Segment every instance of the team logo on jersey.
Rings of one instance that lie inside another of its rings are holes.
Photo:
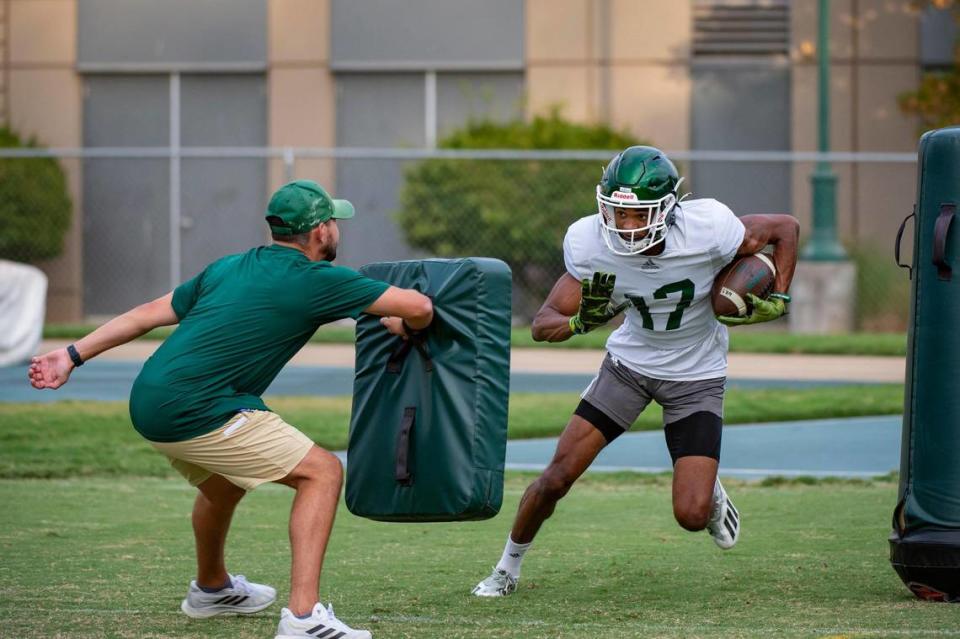
[[[657,271],[662,268],[650,258],[648,257],[645,262],[641,263],[639,268],[644,271]]]

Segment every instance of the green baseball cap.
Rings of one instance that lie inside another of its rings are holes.
[[[305,233],[332,218],[341,219],[353,218],[355,212],[352,204],[346,200],[334,199],[317,183],[311,180],[297,180],[281,186],[271,197],[265,216],[272,232],[278,235],[295,235]]]

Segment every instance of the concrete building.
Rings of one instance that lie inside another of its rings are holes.
[[[569,119],[623,127],[667,150],[816,150],[816,2],[812,0],[404,0],[0,0],[0,121],[50,147],[427,147],[471,116],[512,117],[562,104]],[[41,265],[50,277],[48,320],[67,321],[116,312],[167,290],[175,276],[189,277],[211,258],[264,241],[261,213],[270,191],[285,179],[280,159],[153,158],[64,160],[76,211],[63,256]],[[918,123],[898,112],[897,94],[916,87],[924,69],[952,63],[953,22],[945,12],[916,13],[906,0],[833,0],[831,17],[832,147],[838,151],[915,151]],[[409,256],[390,217],[390,202],[402,178],[402,163],[374,160],[299,159],[295,173],[330,185],[364,212],[352,223],[347,263]],[[915,168],[908,165],[838,165],[840,232],[845,239],[887,246],[914,199]],[[739,213],[790,211],[805,224],[810,217],[809,163],[730,165],[710,162],[686,166],[694,192],[723,199]],[[176,193],[181,228],[172,241],[170,192]]]

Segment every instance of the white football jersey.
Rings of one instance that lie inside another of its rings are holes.
[[[677,207],[675,222],[667,231],[664,251],[658,256],[619,256],[609,250],[603,241],[599,213],[582,218],[569,227],[563,245],[565,264],[569,273],[577,279],[590,278],[597,271],[615,273],[616,279],[613,302],[630,301],[623,325],[611,334],[606,347],[611,356],[638,373],[657,379],[681,381],[707,379],[726,376],[728,337],[727,327],[715,320],[711,300],[711,291],[715,275],[733,259],[742,243],[745,230],[742,223],[727,206],[713,199],[687,200]]]

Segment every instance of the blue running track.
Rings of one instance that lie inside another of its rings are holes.
[[[868,477],[886,474],[899,467],[901,416],[886,416],[756,425],[731,426],[724,429],[721,475],[751,479],[773,476],[811,476]],[[0,413],[4,402],[49,402],[67,400],[126,400],[133,381],[142,364],[134,362],[93,361],[75,373],[67,385],[56,391],[37,391],[28,385],[25,366],[0,368]],[[669,457],[661,432],[640,432],[623,435],[599,455],[592,468],[594,472],[625,470],[655,472],[669,470]],[[303,396],[308,395],[348,395],[352,392],[353,370],[345,367],[290,367],[284,369],[268,390],[267,395]],[[592,375],[530,373],[516,372],[511,375],[511,392],[579,392],[590,382]],[[509,441],[507,451],[507,467],[513,469],[541,469],[549,462],[556,444],[556,438]],[[809,387],[837,384],[817,381],[794,382],[728,379],[728,387]]]

